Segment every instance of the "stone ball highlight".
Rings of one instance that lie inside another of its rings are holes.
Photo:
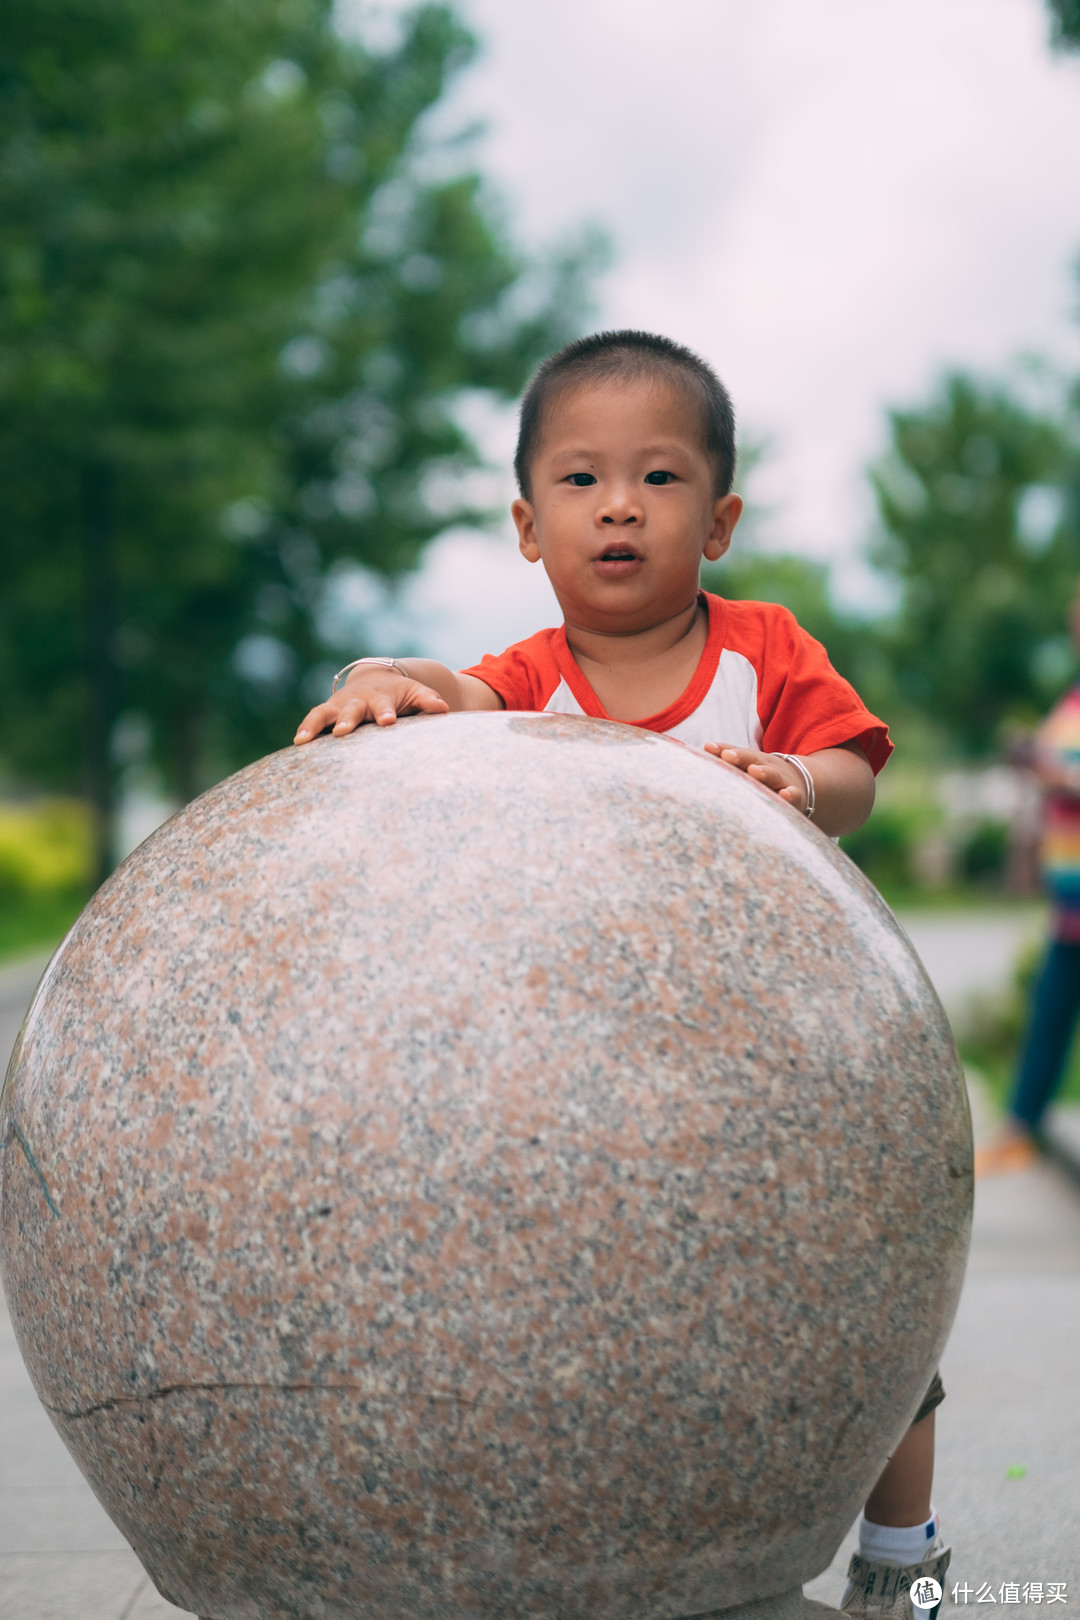
[[[145,843],[99,891],[46,971],[13,1056],[0,1109],[0,1250],[11,1315],[39,1396],[98,1496],[170,1601],[214,1620],[482,1620],[503,1615],[615,1620],[699,1615],[794,1588],[826,1567],[930,1381],[959,1297],[971,1206],[970,1128],[961,1074],[943,1012],[903,934],[872,888],[826,837],[743,775],[669,739],[611,723],[547,715],[470,714],[408,720],[268,757],[198,799]]]

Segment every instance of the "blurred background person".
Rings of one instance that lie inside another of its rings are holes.
[[[1043,879],[1051,900],[1048,947],[1031,989],[1027,1023],[1003,1125],[998,1135],[975,1156],[977,1176],[1025,1169],[1035,1160],[1041,1122],[1064,1079],[1080,1010],[1080,678],[1069,687],[1036,733],[1029,765],[1043,791],[1043,830],[1040,851]],[[1080,653],[1080,586],[1072,597],[1068,621],[1073,645]]]

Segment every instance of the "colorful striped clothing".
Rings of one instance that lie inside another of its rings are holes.
[[[1041,858],[1044,879],[1053,904],[1051,935],[1058,940],[1073,943],[1080,942],[1080,797],[1062,792],[1050,792],[1045,802]],[[1037,748],[1041,757],[1080,771],[1080,683],[1076,683],[1057,704],[1038,731]]]

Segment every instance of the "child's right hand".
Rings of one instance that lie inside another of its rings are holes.
[[[341,687],[324,702],[315,706],[304,718],[294,737],[294,744],[303,745],[329,728],[334,736],[346,735],[364,723],[392,726],[398,716],[418,712],[437,714],[449,712],[449,704],[431,687],[391,669],[368,664],[353,670]]]

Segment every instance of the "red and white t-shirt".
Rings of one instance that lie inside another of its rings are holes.
[[[822,645],[801,628],[789,610],[772,603],[729,600],[702,591],[709,618],[706,645],[695,674],[681,696],[664,711],[631,724],[668,734],[700,749],[708,741],[765,751],[805,754],[853,740],[860,744],[876,774],[893,751],[886,726],[866,709],[849,683],[834,670]],[[462,672],[478,677],[499,694],[508,710],[540,711],[610,718],[574,659],[563,627],[542,631]]]

